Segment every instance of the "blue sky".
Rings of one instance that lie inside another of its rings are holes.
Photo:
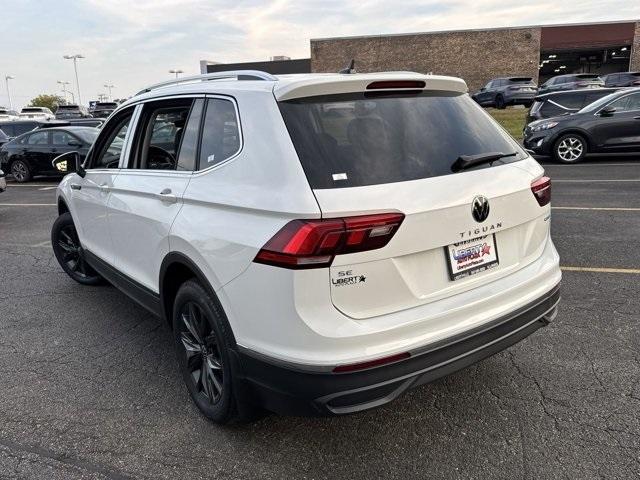
[[[84,103],[105,92],[104,83],[115,83],[114,97],[126,97],[148,84],[169,79],[168,69],[179,68],[190,74],[199,73],[199,59],[206,59],[224,62],[263,60],[273,55],[286,55],[295,58],[309,57],[309,39],[322,37],[543,24],[640,19],[640,2],[636,0],[521,0],[514,2],[499,0],[398,1],[378,0],[276,0],[272,1],[244,0],[229,1],[203,0],[0,0],[2,23],[0,61],[0,105],[8,105],[3,76],[10,74],[16,77],[10,85],[14,104],[22,106],[39,93],[61,93],[57,80],[68,81],[75,90],[72,62],[61,57],[66,54],[82,53],[86,58],[79,62],[80,87]]]

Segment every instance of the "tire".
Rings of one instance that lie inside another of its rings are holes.
[[[581,135],[570,133],[561,136],[555,143],[553,149],[553,158],[560,163],[571,164],[577,163],[584,159],[588,149],[587,142]]]
[[[23,183],[28,182],[32,179],[32,172],[30,167],[25,161],[21,160],[16,160],[11,163],[10,168],[10,172],[15,180],[19,183]]]
[[[204,416],[218,424],[225,424],[233,421],[254,419],[257,410],[246,401],[239,388],[236,362],[232,361],[236,344],[225,314],[217,300],[195,280],[188,280],[179,289],[175,297],[173,313],[173,327],[174,341],[179,369],[191,398]]]
[[[498,94],[495,98],[494,102],[495,106],[495,108],[500,109],[504,109],[506,108],[506,104],[504,98],[501,94]]]
[[[67,212],[58,217],[53,225],[51,235],[51,241],[55,256],[63,270],[74,280],[79,283],[85,285],[98,285],[104,283],[103,279],[85,260],[84,255],[71,214]]]

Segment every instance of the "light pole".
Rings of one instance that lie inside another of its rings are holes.
[[[66,85],[70,84],[69,83],[68,81],[62,81],[58,80],[57,83],[62,85],[62,90],[64,94],[65,101],[67,101],[67,94]],[[71,93],[70,91],[69,93]],[[75,104],[75,101],[74,102]]]
[[[6,75],[5,77],[6,87],[9,105],[9,109],[12,110],[13,110],[12,105],[12,101],[9,86],[9,80],[14,79],[15,79],[15,77],[10,75]]]
[[[115,85],[111,84],[104,84],[103,86],[108,89],[109,93],[109,101],[112,101],[112,88],[115,88]]]
[[[177,69],[173,69],[169,70],[169,73],[174,74],[176,79],[178,78],[179,74],[184,73],[183,70]]]
[[[78,104],[82,104],[81,96],[80,91],[78,75],[77,66],[77,60],[79,59],[86,58],[82,55],[80,54],[77,54],[73,55],[64,55],[63,58],[65,59],[69,59],[73,60],[76,80],[76,84],[78,96]]]

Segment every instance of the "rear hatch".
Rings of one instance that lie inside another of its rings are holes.
[[[532,94],[537,91],[537,87],[532,78],[530,77],[513,77],[508,79],[509,81],[509,86],[508,88],[510,91],[522,93]]]
[[[578,88],[593,88],[604,87],[604,82],[598,75],[592,74],[579,74],[574,76],[574,80],[573,80]]]
[[[429,90],[411,92],[357,92],[292,99],[280,102],[280,109],[324,218],[344,217],[400,212],[406,216],[387,245],[378,249],[336,256],[327,274],[333,305],[347,316],[362,319],[407,309],[481,286],[524,267],[540,256],[548,236],[548,208],[540,207],[530,188],[535,176],[521,161],[529,156],[465,93]],[[460,156],[478,156],[490,152],[501,152],[510,156],[454,173],[453,165]]]

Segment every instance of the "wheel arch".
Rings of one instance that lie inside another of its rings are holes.
[[[65,200],[61,197],[59,197],[57,201],[57,205],[58,213],[59,216],[63,214],[69,212],[70,214],[70,210]]]
[[[218,296],[205,275],[195,262],[184,254],[179,252],[170,252],[164,258],[160,267],[159,290],[162,317],[166,320],[170,328],[172,328],[172,316],[174,300],[180,286],[186,281],[190,279],[196,279],[207,291],[218,305],[225,316],[228,324],[228,316]],[[229,330],[235,342],[233,331],[229,325]]]

